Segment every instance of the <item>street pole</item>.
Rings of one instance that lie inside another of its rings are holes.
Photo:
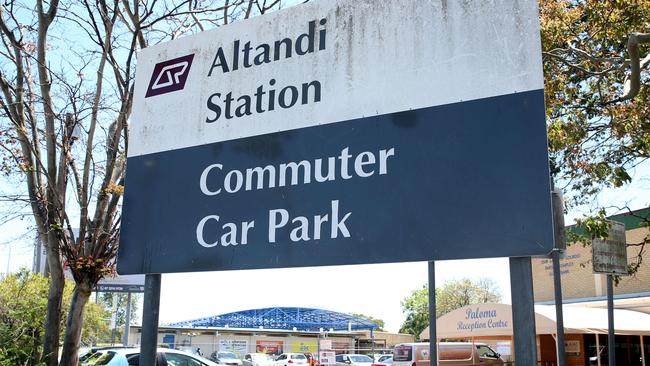
[[[515,346],[515,360],[517,365],[537,365],[536,331],[535,324],[535,315],[533,297],[533,289],[531,259],[530,257],[512,257],[509,259],[510,269],[511,291],[513,327],[513,335]]]
[[[116,332],[117,328],[118,314],[118,293],[113,292],[112,295],[112,299],[113,319],[112,323],[111,340],[111,345],[115,345]]]
[[[563,308],[561,280],[560,259],[561,251],[566,250],[566,243],[564,217],[564,208],[561,190],[554,188],[552,194],[553,219],[554,229],[554,235],[555,247],[551,254],[552,257],[555,299],[556,321],[556,334],[558,366],[566,366],[566,361],[565,338],[563,319]]]
[[[612,275],[608,273],[607,278],[607,300],[608,322],[608,366],[616,366],[615,349],[615,339],[614,316],[613,289],[613,282]]]
[[[566,366],[565,336],[564,331],[563,317],[561,280],[560,261],[560,249],[554,249],[552,253],[553,270],[555,297],[556,323],[556,330],[557,338],[556,336],[557,348],[558,366]]]
[[[125,319],[124,333],[122,339],[122,344],[127,347],[129,342],[130,322],[131,300],[131,292],[127,292],[127,301]]]
[[[141,344],[140,365],[145,366],[154,366],[156,363],[156,350],[158,334],[159,309],[160,303],[161,274],[145,274],[145,285],[143,313]]]
[[[371,352],[373,360],[374,360],[375,354],[375,349],[374,332],[374,328],[371,328],[370,331],[371,343],[372,341],[371,348]]]
[[[436,307],[435,284],[435,261],[428,261],[428,285],[429,307],[429,344],[430,366],[437,366],[438,362],[437,351],[437,340],[436,317]]]

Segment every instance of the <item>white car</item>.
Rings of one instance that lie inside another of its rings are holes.
[[[346,366],[350,365],[355,366],[371,366],[374,360],[370,356],[366,355],[358,354],[340,354],[335,356],[336,366]]]
[[[140,366],[140,348],[115,348],[98,351],[98,357],[92,357],[90,361],[82,363],[82,365],[103,366]],[[182,351],[165,348],[158,348],[156,358],[156,366],[160,366],[164,365],[171,366],[223,366],[197,355],[193,355]]]
[[[277,357],[274,363],[274,366],[307,366],[308,362],[307,357],[302,353],[283,353]]]
[[[215,362],[222,365],[237,366],[241,366],[242,362],[233,352],[227,351],[217,351],[212,353],[210,359]]]
[[[374,362],[377,363],[381,363],[388,359],[393,357],[393,355],[391,354],[375,354],[374,357]]]
[[[268,355],[264,353],[248,353],[244,355],[243,366],[273,366],[274,360]]]

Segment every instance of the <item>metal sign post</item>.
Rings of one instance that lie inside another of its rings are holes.
[[[436,307],[435,284],[435,261],[428,261],[428,283],[429,305],[429,344],[430,366],[437,366],[438,362],[437,351],[437,340],[436,317]]]
[[[515,349],[515,357],[517,365],[537,365],[537,359],[536,334],[534,305],[533,294],[532,269],[530,257],[512,257],[509,259],[510,265],[510,276],[511,282],[512,304],[513,334]]]
[[[607,275],[607,299],[608,321],[608,366],[615,366],[616,359],[615,354],[615,329],[614,322],[613,281],[613,276],[617,275],[621,276],[628,275],[627,268],[627,246],[625,229],[625,225],[619,222],[609,221],[610,226],[607,239],[595,238],[592,241],[592,260],[594,273],[599,273]]]
[[[131,292],[127,292],[127,301],[125,317],[124,332],[123,336],[122,337],[122,343],[124,346],[128,346],[129,340],[130,324],[131,302],[132,298],[131,297]]]
[[[561,281],[560,258],[561,252],[566,249],[566,241],[564,217],[564,207],[561,189],[555,188],[552,193],[553,212],[554,224],[554,235],[555,247],[552,253],[552,259],[555,297],[556,319],[556,336],[558,366],[566,366],[566,355],[563,316],[563,307]]]
[[[608,273],[607,278],[607,299],[608,321],[608,366],[616,366],[615,347],[615,334],[614,317],[613,288],[613,282],[612,275]]]
[[[158,333],[159,310],[160,302],[161,274],[147,274],[145,277],[145,288],[143,310],[142,332],[141,339],[141,345],[140,364],[146,366],[155,365]]]

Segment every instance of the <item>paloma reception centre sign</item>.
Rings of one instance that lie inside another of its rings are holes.
[[[547,254],[552,248],[551,210],[538,15],[535,1],[470,2],[433,0],[424,1],[318,0],[142,50],[138,59],[118,266],[119,273],[127,274],[372,263]]]

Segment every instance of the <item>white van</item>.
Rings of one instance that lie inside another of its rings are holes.
[[[483,343],[457,342],[440,342],[438,345],[438,365],[456,365],[460,366],[489,365],[502,366],[504,363],[499,354]],[[405,343],[396,345],[393,354],[393,366],[429,366],[429,342],[423,343]]]

